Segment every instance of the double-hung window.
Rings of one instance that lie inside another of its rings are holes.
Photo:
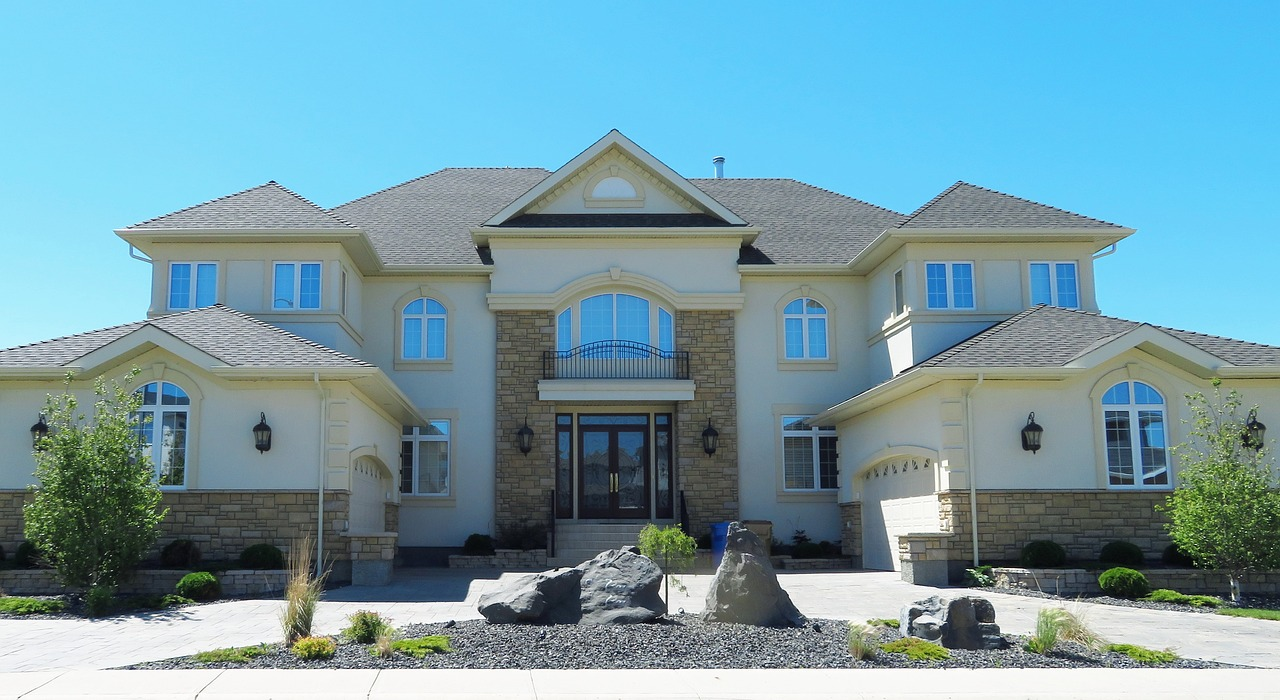
[[[217,302],[217,264],[212,262],[172,262],[169,267],[168,308],[172,310],[184,310],[209,306]]]
[[[1079,298],[1076,262],[1031,262],[1029,268],[1031,305],[1043,304],[1067,308],[1079,308]]]
[[[926,262],[927,309],[975,309],[973,262]]]
[[[406,305],[402,313],[402,358],[408,360],[446,360],[447,348],[447,310],[441,303],[432,298],[419,298]]]
[[[450,448],[451,428],[449,420],[431,420],[426,427],[406,426],[402,432],[401,459],[401,492],[409,495],[450,496]]]
[[[274,267],[273,296],[272,309],[319,309],[321,297],[321,262],[275,262]]]
[[[785,359],[829,359],[827,330],[828,318],[827,309],[815,299],[804,297],[789,302],[784,308],[783,312]]]
[[[1112,386],[1101,398],[1104,420],[1105,446],[1109,485],[1114,488],[1162,488],[1170,485],[1167,458],[1167,435],[1165,423],[1165,403],[1161,394],[1149,385],[1138,381],[1123,381]]]
[[[810,416],[793,416],[782,416],[783,462],[783,485],[785,491],[809,491],[838,488],[836,437],[834,428],[811,425],[808,421]]]
[[[188,419],[191,401],[187,393],[176,385],[168,382],[151,382],[137,390],[142,402],[134,415],[137,420],[133,428],[143,453],[150,457],[159,486],[169,488],[181,488],[185,486]]]

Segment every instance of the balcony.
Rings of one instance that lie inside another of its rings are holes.
[[[595,342],[564,351],[545,351],[543,355],[543,378],[538,385],[540,401],[557,401],[666,402],[693,400],[695,384],[690,379],[690,357],[687,351],[664,351],[646,344],[629,341],[610,340]]]

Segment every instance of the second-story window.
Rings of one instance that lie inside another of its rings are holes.
[[[441,360],[447,357],[447,312],[445,307],[435,299],[419,298],[406,305],[402,313],[402,358],[408,360]]]
[[[1032,305],[1043,304],[1068,308],[1079,308],[1079,298],[1076,262],[1033,262],[1029,264],[1030,300]]]
[[[784,308],[783,313],[785,356],[788,359],[827,359],[829,355],[827,333],[827,309],[817,300],[805,296],[789,302]]]
[[[928,309],[975,309],[973,263],[969,262],[926,262],[927,305]]]
[[[217,293],[217,264],[212,262],[170,263],[169,272],[168,305],[169,310],[183,310],[208,306],[216,303]]]
[[[557,316],[557,350],[562,351],[600,341],[629,341],[657,347],[660,351],[671,352],[674,348],[674,317],[669,311],[641,297],[622,293],[590,296],[561,311]]]
[[[274,267],[273,300],[271,305],[273,309],[319,309],[321,297],[321,262],[275,262]]]

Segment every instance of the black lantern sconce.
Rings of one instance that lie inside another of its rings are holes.
[[[1244,446],[1254,450],[1258,450],[1262,448],[1264,444],[1266,426],[1257,420],[1257,408],[1252,408],[1249,413],[1242,438]]]
[[[1043,432],[1043,428],[1035,422],[1035,413],[1030,412],[1026,424],[1021,431],[1022,446],[1024,450],[1031,451],[1035,454],[1041,448],[1041,440]]]
[[[49,427],[46,422],[43,414],[39,414],[37,422],[30,429],[32,439],[33,449],[41,449],[40,443],[41,439],[47,436],[49,432]]]
[[[260,413],[260,422],[254,426],[253,431],[256,449],[261,453],[271,450],[272,434],[272,430],[265,420],[265,413]]]
[[[533,445],[534,431],[528,426],[526,418],[522,427],[517,430],[516,434],[518,449],[525,455],[529,454]]]
[[[705,453],[709,456],[713,455],[717,451],[719,434],[712,426],[710,417],[708,420],[707,426],[701,434],[702,442]]]

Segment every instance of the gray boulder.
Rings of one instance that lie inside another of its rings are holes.
[[[478,604],[478,610],[490,623],[548,623],[577,621],[557,619],[566,616],[565,607],[572,608],[578,604],[579,594],[579,584],[583,572],[577,568],[540,573],[519,578],[500,588],[482,595]]]
[[[938,643],[947,648],[972,650],[985,649],[1004,649],[1007,645],[996,622],[994,606],[986,599],[966,596],[950,599],[934,596],[902,607],[900,615],[900,632],[905,636],[913,636]]]
[[[736,522],[730,522],[728,529],[725,553],[706,598],[703,620],[710,622],[724,622],[776,627],[801,627],[807,624],[807,620],[794,605],[786,591],[782,589],[762,543],[756,535]]]
[[[580,624],[621,624],[649,622],[666,613],[667,607],[660,594],[663,572],[652,560],[627,548],[622,550],[608,550],[575,568],[582,572],[580,583]]]

